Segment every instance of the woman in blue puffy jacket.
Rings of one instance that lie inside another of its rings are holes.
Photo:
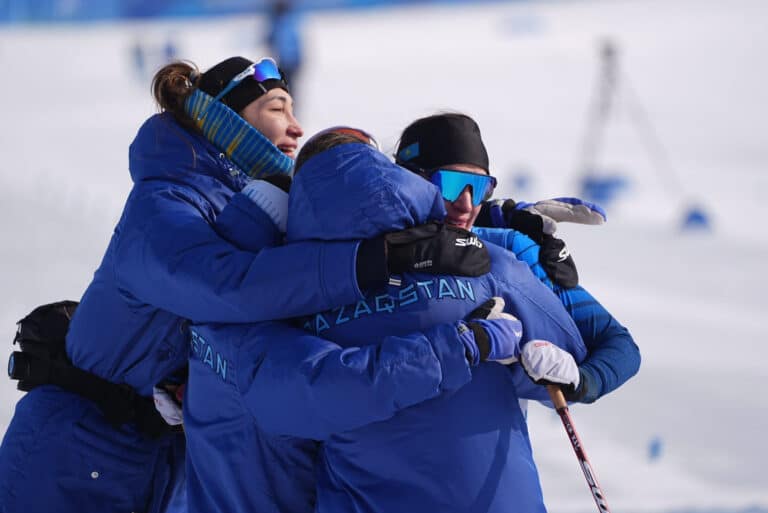
[[[66,341],[66,352],[73,365],[104,385],[75,392],[69,384],[44,384],[33,389],[20,400],[0,448],[0,510],[4,513],[50,511],[77,511],[156,512],[185,510],[184,436],[159,422],[151,403],[154,388],[180,382],[189,356],[189,321],[238,323],[291,317],[359,299],[367,286],[385,282],[389,271],[398,267],[385,258],[385,247],[352,241],[302,243],[286,247],[240,249],[229,242],[226,233],[215,228],[220,212],[241,190],[261,205],[256,221],[265,226],[286,223],[278,203],[288,201],[283,190],[302,129],[294,117],[288,85],[272,59],[256,62],[233,56],[200,75],[189,63],[172,63],[159,71],[153,81],[153,92],[162,112],[145,121],[129,149],[129,168],[134,184],[105,254],[72,319]]]
[[[620,386],[637,373],[641,360],[639,350],[628,330],[617,321],[589,292],[580,285],[571,259],[563,243],[542,231],[542,217],[519,210],[500,213],[499,207],[480,203],[490,197],[496,182],[489,174],[489,159],[477,123],[468,116],[458,113],[440,113],[415,120],[404,129],[395,152],[396,162],[440,186],[443,194],[447,211],[446,223],[472,231],[485,240],[510,250],[521,260],[526,262],[537,277],[555,293],[574,320],[588,349],[588,355],[575,372],[549,377],[563,387],[568,401],[591,403]],[[572,198],[561,201],[538,202],[554,208],[565,220],[584,219],[592,223],[601,222],[605,215],[596,207]],[[542,377],[531,362],[538,355],[524,353],[521,360],[538,380]],[[541,257],[543,251],[552,248],[562,253],[560,258]],[[509,224],[523,227],[536,241],[521,231],[507,228]],[[495,228],[476,226],[482,212],[483,225]],[[555,352],[552,358],[569,357]]]

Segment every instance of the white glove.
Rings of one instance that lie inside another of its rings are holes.
[[[534,203],[519,203],[515,208],[524,210],[540,216],[543,222],[543,230],[545,234],[553,235],[557,229],[557,222],[569,222],[581,224],[596,225],[603,224],[606,220],[606,213],[600,206],[577,198],[560,197],[551,199],[538,201]]]
[[[531,340],[522,347],[520,358],[521,363],[525,371],[532,380],[538,384],[547,384],[570,385],[577,389],[580,382],[580,377],[578,366],[570,353],[549,342],[541,340]]]
[[[173,426],[182,424],[183,420],[182,406],[165,390],[157,387],[153,387],[153,397],[155,407],[167,424]]]
[[[287,225],[288,205],[288,193],[276,186],[264,180],[251,180],[241,191],[247,196],[269,216],[281,233],[285,233]]]

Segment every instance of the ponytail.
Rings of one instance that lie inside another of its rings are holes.
[[[194,63],[187,61],[175,61],[164,66],[154,74],[152,82],[152,94],[160,110],[172,114],[179,123],[187,128],[197,131],[195,124],[185,112],[184,105],[187,98],[197,88],[196,83],[200,75],[199,71]]]

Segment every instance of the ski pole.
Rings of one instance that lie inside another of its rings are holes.
[[[610,513],[604,494],[584,450],[580,439],[576,431],[571,418],[566,400],[559,386],[555,385],[547,385],[547,389],[551,399],[561,419],[567,434],[591,491],[599,512],[604,513]]]

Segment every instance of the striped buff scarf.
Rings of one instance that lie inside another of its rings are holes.
[[[218,101],[214,102],[211,96],[197,88],[185,101],[185,111],[208,140],[213,144],[248,175],[255,179],[277,174],[291,174],[294,161],[282,152],[262,134],[226,105]],[[206,112],[199,120],[202,111]]]

